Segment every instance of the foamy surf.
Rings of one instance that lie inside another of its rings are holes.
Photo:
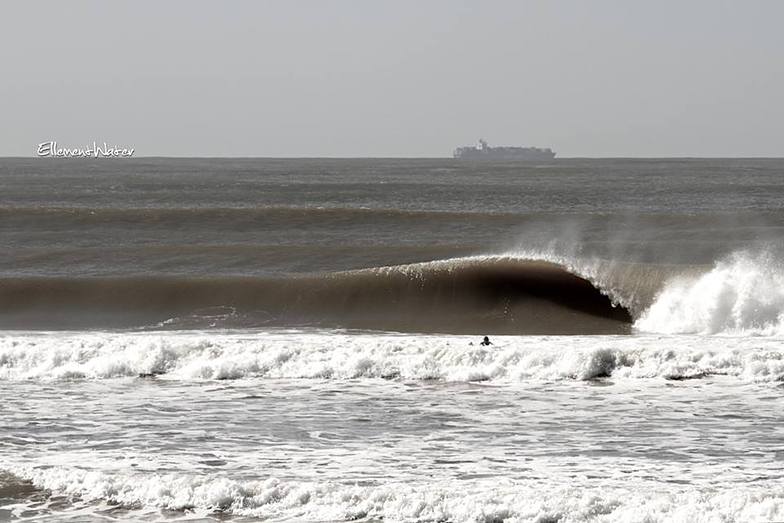
[[[781,336],[784,332],[784,265],[777,250],[743,250],[731,253],[708,266],[624,263],[611,260],[560,255],[554,252],[518,252],[510,255],[524,259],[541,260],[557,265],[591,283],[600,292],[609,297],[614,304],[630,311],[634,331],[642,333],[750,336]]]
[[[635,327],[641,331],[667,333],[691,333],[708,334],[725,333],[739,335],[781,335],[784,331],[784,268],[780,260],[769,253],[758,253],[740,252],[717,262],[713,268],[701,274],[674,278],[666,283],[652,304],[635,323]]]
[[[494,337],[492,347],[479,347],[477,337],[459,336],[416,336],[375,333],[295,332],[258,331],[242,333],[160,332],[134,333],[33,333],[6,335],[0,338],[0,378],[7,380],[105,379],[146,376],[175,380],[200,380],[285,378],[308,379],[371,379],[516,382],[530,381],[589,380],[599,378],[628,379],[691,379],[717,375],[728,376],[747,382],[776,382],[784,379],[784,349],[781,338],[710,337],[688,336]]]
[[[784,516],[784,492],[771,490],[769,486],[726,486],[715,488],[683,487],[662,487],[649,481],[634,485],[619,478],[602,486],[587,486],[583,480],[558,481],[554,478],[531,481],[485,479],[470,481],[443,480],[420,484],[411,482],[370,485],[284,481],[273,478],[255,481],[240,481],[214,475],[108,473],[56,466],[50,468],[14,467],[14,474],[39,488],[70,497],[75,506],[70,509],[76,513],[79,507],[104,504],[131,511],[124,514],[144,518],[156,517],[160,508],[205,517],[215,514],[285,521],[346,521],[489,522],[641,522],[659,521],[690,522],[735,521],[753,522],[773,521]],[[25,511],[23,503],[0,508],[12,513]]]

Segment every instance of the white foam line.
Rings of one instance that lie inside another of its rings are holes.
[[[73,332],[56,334],[31,333],[0,336],[0,380],[100,379],[157,375],[163,379],[198,380],[252,378],[295,378],[340,379],[374,378],[423,380],[524,382],[533,381],[584,380],[610,376],[614,379],[679,379],[726,375],[747,382],[776,382],[784,380],[784,345],[780,338],[671,336],[498,336],[491,347],[479,347],[477,338],[465,336],[432,336],[320,333],[252,333],[150,332],[140,333]]]

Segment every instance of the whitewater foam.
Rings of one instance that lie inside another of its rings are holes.
[[[717,262],[711,270],[696,276],[675,278],[666,284],[653,303],[641,316],[634,326],[639,330],[646,332],[673,333],[759,335],[781,335],[784,331],[784,268],[779,260],[770,253],[755,254],[747,252],[739,252]]]
[[[518,481],[490,479],[475,481],[435,481],[425,484],[393,483],[365,486],[327,482],[321,483],[280,481],[274,478],[243,482],[224,477],[177,474],[114,474],[63,467],[42,468],[16,467],[13,472],[39,487],[72,497],[78,502],[104,502],[154,514],[154,509],[189,510],[203,516],[217,512],[263,519],[319,521],[350,521],[367,518],[377,518],[390,521],[519,522],[585,521],[604,522],[631,522],[668,521],[691,522],[733,521],[771,521],[784,516],[784,492],[753,486],[728,486],[712,489],[687,488],[649,489],[614,485],[589,487],[553,481]]]
[[[507,255],[513,258],[529,260],[542,260],[562,267],[566,270],[590,282],[616,304],[629,310],[635,319],[634,330],[645,333],[674,334],[777,336],[784,334],[784,265],[778,252],[770,250],[733,252],[710,266],[624,263],[618,261],[558,254],[556,250],[534,251],[520,250]]]
[[[636,379],[658,378],[680,379],[719,375],[729,375],[745,381],[775,382],[784,379],[784,351],[779,338],[717,338],[694,336],[563,336],[493,337],[494,345],[488,348],[477,346],[477,338],[462,336],[410,336],[387,334],[345,334],[333,332],[265,332],[242,333],[162,332],[132,333],[25,333],[0,337],[0,380],[101,379],[158,375],[162,379],[201,380],[255,378],[355,379],[362,378],[461,381],[585,380],[605,377]]]

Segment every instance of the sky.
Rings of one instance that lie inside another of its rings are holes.
[[[0,8],[0,156],[33,156],[39,143],[52,140],[70,148],[96,142],[134,148],[136,156],[228,156],[449,157],[454,148],[484,138],[492,145],[552,146],[560,156],[784,156],[784,2],[777,0],[539,1],[377,0],[182,1],[46,2],[21,0],[4,2]]]

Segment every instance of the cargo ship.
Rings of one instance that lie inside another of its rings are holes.
[[[479,160],[515,160],[538,161],[552,161],[555,157],[556,153],[549,148],[525,147],[512,147],[508,146],[494,147],[490,147],[484,139],[480,139],[478,145],[459,147],[453,151],[453,157],[458,159]]]

